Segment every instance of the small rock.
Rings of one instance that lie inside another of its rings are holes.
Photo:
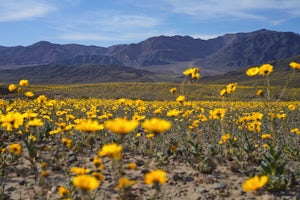
[[[77,162],[76,161],[78,160],[76,156],[75,155],[71,155],[73,156],[70,156],[69,161],[68,159],[69,163]]]
[[[6,190],[9,192],[13,191],[17,188],[14,187],[10,187]]]
[[[137,166],[141,166],[145,165],[145,162],[142,160],[137,160],[136,163]]]
[[[26,182],[23,180],[19,182],[19,185],[25,185]]]
[[[173,175],[173,180],[176,181],[180,180],[181,178],[178,174],[174,174],[176,175]]]
[[[200,193],[205,193],[209,191],[205,188],[201,186],[198,186],[195,190],[195,192]]]
[[[186,182],[191,182],[195,180],[193,177],[188,176],[184,178],[183,181]]]
[[[221,190],[226,188],[227,186],[227,184],[223,182],[219,182],[214,184],[213,183],[213,188],[217,190]]]
[[[143,173],[141,174],[145,174],[149,172],[149,170],[143,169],[141,172]]]

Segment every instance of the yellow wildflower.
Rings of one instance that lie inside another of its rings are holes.
[[[140,133],[136,133],[136,137],[141,137],[143,135]]]
[[[50,174],[49,173],[47,170],[43,170],[40,174],[40,176],[45,177],[46,177]]]
[[[220,108],[216,108],[213,110],[209,110],[209,118],[215,120],[223,120],[224,117],[226,112],[226,109]]]
[[[64,144],[67,148],[71,148],[72,144],[72,140],[70,139],[68,139],[64,137],[61,139],[62,144],[63,142]]]
[[[12,92],[16,90],[17,88],[18,87],[14,84],[9,84],[8,89],[11,93]]]
[[[266,143],[261,146],[265,149],[269,149],[270,148],[268,144],[266,144]]]
[[[290,104],[289,103],[288,108],[290,111],[294,111],[296,107],[294,104]]]
[[[102,160],[96,156],[92,159],[94,160],[92,161],[95,166],[96,169],[103,170],[104,168],[103,163],[102,165]]]
[[[258,91],[257,89],[256,96],[262,96],[263,94],[263,90],[259,89]]]
[[[231,138],[231,135],[229,134],[225,134],[221,136],[221,140],[225,143]]]
[[[42,162],[41,164],[41,168],[44,169],[47,167],[47,163],[46,162]]]
[[[182,112],[176,109],[172,109],[174,110],[170,110],[167,112],[167,116],[170,117],[176,117]]]
[[[104,128],[103,124],[99,124],[98,121],[95,121],[90,119],[84,120],[86,119],[79,120],[79,123],[74,126],[76,127],[73,127],[77,130],[90,133],[93,132],[99,131],[104,129]]]
[[[79,175],[86,174],[90,172],[90,170],[85,168],[79,167],[71,167],[70,172],[75,173],[73,174]]]
[[[220,91],[220,96],[225,96],[223,95],[227,94],[227,90],[225,88]]]
[[[199,79],[200,77],[200,69],[196,67],[195,68],[191,68],[187,69],[183,72],[184,75],[189,76],[194,79]]]
[[[73,178],[72,181],[73,185],[77,188],[88,191],[92,191],[98,188],[98,187],[100,183],[97,179],[96,177],[90,175],[82,174],[84,175],[79,175]]]
[[[108,144],[104,145],[100,151],[99,150],[98,154],[100,157],[107,156],[112,159],[115,160],[120,160],[122,157],[122,153],[121,155],[122,150],[122,146],[114,143],[110,144]]]
[[[155,118],[153,118],[149,120],[145,120],[142,124],[142,127],[148,132],[161,133],[165,132],[171,128],[171,123],[168,121],[161,119]]]
[[[152,112],[155,114],[161,114],[162,113],[162,109],[160,108],[157,109]]]
[[[254,76],[258,75],[259,72],[259,68],[257,67],[253,67],[248,69],[247,68],[246,75],[249,76]]]
[[[300,130],[298,128],[294,128],[289,131],[292,133],[296,133],[294,134],[300,135]]]
[[[32,141],[36,141],[37,140],[36,136],[35,136],[31,134],[29,136],[29,140]]]
[[[290,62],[289,65],[290,67],[296,70],[299,70],[300,68],[300,64],[296,62]]]
[[[127,134],[133,131],[137,128],[138,124],[139,124],[138,121],[134,120],[129,120],[120,118],[116,118],[113,120],[109,120],[105,121],[104,126],[108,129],[115,133],[120,134]]]
[[[132,170],[135,170],[137,166],[136,165],[134,162],[130,162],[128,165],[128,168]]]
[[[145,174],[144,179],[145,184],[149,185],[158,184],[163,184],[167,182],[167,179],[166,172],[162,170],[157,169],[159,170],[154,170]]]
[[[66,187],[60,186],[59,186],[58,191],[59,196],[63,199],[68,198],[69,194],[70,196],[70,192]]]
[[[267,139],[271,138],[271,134],[264,134],[262,135],[261,136],[262,139]]]
[[[127,188],[137,183],[138,182],[128,179],[130,178],[125,177],[121,177],[118,182],[118,184],[115,188],[118,190],[123,188]]]
[[[46,101],[47,99],[48,98],[44,95],[39,95],[36,100],[37,100],[38,103],[42,103]]]
[[[271,74],[269,73],[273,72],[273,66],[270,64],[264,64],[260,66],[259,69],[259,75],[265,76]]]
[[[12,131],[14,129],[18,129],[21,125],[22,127],[24,119],[23,115],[18,112],[10,112],[5,115],[1,115],[0,118],[0,122],[2,122],[2,124],[1,126],[6,128],[7,131]]]
[[[268,181],[268,176],[264,176],[258,177],[260,176],[255,176],[245,181],[242,186],[243,190],[247,192],[250,191],[254,191],[262,188]]]
[[[29,98],[30,98],[34,96],[34,93],[30,91],[27,91],[27,93],[26,91],[24,95]]]
[[[22,80],[20,80],[19,83],[20,86],[28,86],[29,85],[29,81],[24,79]]]
[[[185,100],[185,96],[183,95],[181,95],[176,98],[176,102],[183,103]]]
[[[29,126],[43,126],[43,124],[44,124],[42,120],[38,118],[35,118],[35,119],[28,121],[27,124]]]
[[[8,150],[6,148],[2,148],[1,151],[1,153],[4,153]]]
[[[149,139],[154,137],[154,134],[152,133],[148,133],[147,135],[146,133],[146,138]]]
[[[177,90],[177,88],[171,88],[170,91],[170,93],[174,94]]]
[[[8,146],[8,150],[15,155],[17,155],[21,154],[22,150],[22,148],[20,144],[16,143],[13,143],[15,144],[12,144]]]

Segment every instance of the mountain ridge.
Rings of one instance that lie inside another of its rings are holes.
[[[196,66],[201,68],[201,76],[207,76],[218,75],[248,67],[300,55],[300,36],[298,33],[273,31],[265,29],[261,29],[253,32],[237,33],[232,33],[206,40],[194,38],[190,36],[183,36],[179,35],[171,36],[159,36],[151,37],[138,43],[114,45],[109,47],[101,47],[92,45],[70,44],[57,44],[46,41],[40,41],[28,46],[22,46],[8,47],[0,46],[0,69],[16,70],[19,68],[35,66],[81,66],[81,68],[88,66],[119,66],[118,72],[123,69],[124,73],[128,72],[128,67],[140,70],[145,70],[157,74],[171,75],[174,77],[182,75],[182,70],[188,67],[192,67]],[[35,68],[26,68],[26,70],[37,69]],[[107,70],[115,70],[112,68],[107,68]],[[11,77],[14,73],[9,73]],[[139,74],[136,70],[134,73]],[[67,71],[62,70],[67,74]],[[48,68],[46,69],[52,71]]]

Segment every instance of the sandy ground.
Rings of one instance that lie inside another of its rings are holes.
[[[154,199],[177,200],[190,200],[213,199],[289,199],[297,200],[300,199],[300,184],[298,179],[298,184],[292,188],[285,191],[278,191],[271,193],[264,190],[253,192],[244,192],[242,189],[242,184],[247,178],[241,174],[234,172],[227,166],[219,165],[213,173],[209,174],[204,174],[197,171],[192,168],[183,161],[177,158],[171,158],[163,163],[161,168],[167,172],[168,180],[166,184],[162,185],[160,195]],[[59,185],[68,186],[70,179],[65,173],[71,166],[86,167],[92,167],[91,158],[92,153],[79,155],[69,154],[67,162],[62,162],[60,166],[49,164],[48,168],[49,176],[44,179],[40,177],[36,178],[29,161],[21,157],[14,165],[8,167],[8,172],[6,180],[1,176],[1,183],[5,182],[5,200],[46,199],[59,199],[57,189]],[[144,174],[150,170],[160,168],[157,163],[151,158],[147,158],[139,156],[124,155],[122,163],[136,162],[137,166],[137,170],[127,170],[126,174],[130,179],[137,180],[137,184],[133,186],[130,191],[131,195],[130,199],[145,200],[150,200],[153,195],[155,190],[143,183]],[[114,180],[114,174],[111,161],[105,158],[103,163],[105,168],[103,172],[105,179],[98,189],[94,199],[118,199],[118,191],[114,189],[116,184]]]

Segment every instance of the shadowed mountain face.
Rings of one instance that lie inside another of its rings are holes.
[[[158,65],[165,65],[189,61],[201,66],[209,68],[224,68],[233,69],[246,66],[259,64],[273,60],[286,58],[300,54],[300,35],[292,32],[278,32],[266,30],[260,30],[255,32],[247,33],[227,34],[223,36],[208,40],[195,39],[188,36],[171,36],[173,37],[163,36],[153,37],[136,44],[122,45],[117,45],[106,48],[102,47],[78,45],[74,44],[61,45],[42,41],[26,47],[19,46],[15,47],[0,47],[0,68],[17,67],[28,65],[55,64],[68,64],[72,65],[85,64],[116,64],[133,67],[138,67]]]
[[[3,69],[1,77],[5,80],[13,80],[22,77],[26,74],[32,79],[43,71],[44,80],[52,79],[61,82],[61,81],[52,77],[63,77],[63,80],[69,82],[91,82],[107,80],[113,81],[144,80],[144,81],[171,80],[181,75],[183,70],[189,67],[197,66],[201,68],[201,77],[205,76],[223,74],[232,71],[238,71],[247,67],[289,58],[300,55],[300,35],[292,32],[281,32],[271,31],[263,29],[254,32],[246,33],[227,34],[213,39],[205,40],[197,39],[187,36],[163,36],[153,37],[136,44],[116,45],[105,48],[103,47],[68,44],[63,45],[42,41],[29,46],[4,47],[0,45],[0,69]],[[128,74],[125,76],[117,76],[113,73],[120,74]],[[107,71],[103,77],[103,71]],[[93,78],[88,74],[95,75]],[[97,75],[102,78],[96,78]],[[138,78],[139,75],[144,78]]]

